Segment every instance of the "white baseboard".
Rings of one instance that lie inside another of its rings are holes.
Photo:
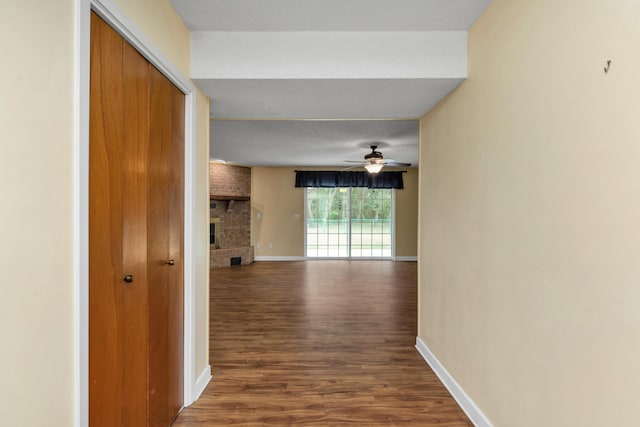
[[[315,257],[311,258],[307,258],[303,256],[255,256],[253,261],[293,261],[316,260],[334,260],[345,259],[349,260],[348,258],[321,258]],[[400,261],[417,262],[417,256],[398,256],[393,258],[394,261]],[[361,258],[363,259],[355,258],[350,260],[387,260],[390,258],[380,258],[373,257],[369,258]]]
[[[349,258],[319,258],[315,257],[311,258],[307,258],[303,256],[255,256],[253,261],[293,261],[316,260],[324,260],[345,259]],[[393,258],[394,261],[402,261],[417,262],[417,256],[398,256]],[[370,258],[362,258],[362,260],[387,260],[390,258],[379,258],[374,257]],[[352,260],[360,260],[359,258],[349,259]]]
[[[465,413],[476,427],[494,427],[490,421],[461,387],[427,346],[418,336],[416,342],[416,348],[420,354],[431,368]]]
[[[211,366],[207,365],[201,373],[193,386],[192,394],[194,402],[197,400],[205,389],[212,378],[211,371]]]
[[[396,261],[408,261],[417,262],[417,256],[397,256],[393,259]]]

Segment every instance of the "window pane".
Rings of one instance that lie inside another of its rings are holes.
[[[306,210],[307,232],[307,257],[334,257],[341,256],[339,247],[346,244],[348,231],[349,209],[349,194],[347,189],[333,188],[307,188],[307,203]]]
[[[393,203],[392,190],[359,188],[352,190],[352,210],[351,257],[376,257],[391,256],[391,215],[393,211]]]

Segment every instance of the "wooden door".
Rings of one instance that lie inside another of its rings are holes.
[[[182,406],[183,344],[183,243],[184,96],[104,21],[92,13],[91,42],[90,157],[89,174],[89,420],[91,426],[168,426]]]
[[[149,387],[150,426],[165,426],[171,423],[182,406],[183,394],[183,219],[184,109],[184,95],[157,70],[152,69],[150,73],[150,136],[149,157],[150,173],[148,230],[149,314],[150,340],[149,358],[150,368]]]
[[[123,140],[124,127],[122,119],[123,94],[122,55],[122,39],[102,21],[92,16],[91,31],[90,132],[89,187],[89,416],[91,426],[119,426],[123,424],[122,416],[124,372],[120,368],[123,363],[123,350],[121,305],[123,258],[122,212]]]
[[[123,112],[124,131],[123,136],[123,193],[122,213],[123,223],[123,266],[121,283],[122,355],[120,370],[123,376],[123,396],[122,413],[124,426],[145,426],[148,412],[147,387],[149,371],[146,357],[149,338],[147,293],[148,289],[147,266],[148,191],[149,181],[148,176],[149,114],[147,106],[149,97],[148,77],[150,64],[127,43],[123,43],[123,91],[124,95]],[[123,280],[129,274],[135,278],[130,284]]]
[[[171,159],[170,202],[169,206],[170,214],[170,224],[169,249],[170,259],[174,260],[175,264],[170,271],[169,280],[169,309],[167,315],[169,322],[168,338],[170,351],[167,365],[171,368],[165,371],[169,374],[168,387],[168,409],[172,422],[183,406],[184,400],[184,175],[185,153],[184,137],[185,133],[185,95],[172,84],[171,89],[171,144],[170,155]]]

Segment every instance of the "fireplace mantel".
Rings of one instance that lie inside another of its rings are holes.
[[[239,196],[219,195],[211,195],[209,200],[224,201],[250,201],[250,197],[248,196]]]

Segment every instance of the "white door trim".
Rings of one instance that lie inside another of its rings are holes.
[[[128,17],[110,0],[74,0],[74,189],[74,314],[74,427],[88,427],[88,350],[89,346],[88,325],[88,238],[89,232],[88,223],[89,201],[88,183],[89,171],[89,127],[90,11],[95,11],[185,94],[185,124],[184,259],[184,406],[190,405],[197,397],[195,367],[195,268],[194,225],[195,203],[195,129],[196,91],[194,86],[146,37]]]

